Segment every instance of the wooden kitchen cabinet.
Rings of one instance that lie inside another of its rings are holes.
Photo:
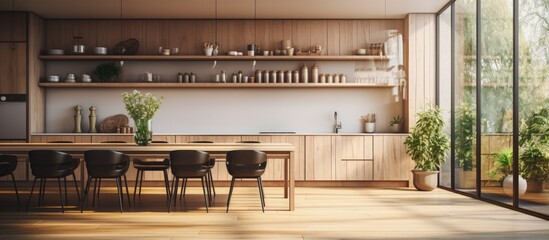
[[[12,12],[2,12],[0,15],[0,42],[9,42],[13,41],[20,42],[27,42],[27,13],[17,12],[12,16]],[[12,25],[12,19],[14,19],[14,24]],[[12,27],[13,25],[13,33],[12,31]]]
[[[306,136],[305,139],[306,152],[305,153],[306,171],[305,180],[334,180],[335,177],[334,154],[333,142],[334,140],[332,136]]]
[[[395,180],[408,181],[409,179],[410,170],[414,167],[410,158],[406,153],[405,147],[404,143],[406,136],[392,136],[387,135],[383,136],[374,136],[373,139],[374,152],[373,157],[374,161],[374,180]]]
[[[0,42],[0,94],[26,94],[27,90],[27,80],[26,43],[13,43]]]
[[[373,136],[334,136],[335,142],[334,146],[335,156],[335,180],[373,180],[373,159],[372,154],[373,146],[372,144]]]

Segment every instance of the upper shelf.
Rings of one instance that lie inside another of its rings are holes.
[[[172,61],[176,60],[185,61],[191,60],[198,61],[211,61],[215,60],[236,61],[245,61],[249,60],[266,61],[387,61],[390,59],[385,56],[355,55],[337,56],[315,55],[280,56],[231,56],[221,55],[215,56],[193,55],[115,55],[40,55],[39,58],[43,60],[58,61],[82,61],[105,60],[133,60],[140,61],[155,60]]]
[[[368,83],[156,83],[134,82],[120,82],[98,83],[44,83],[39,83],[39,87],[50,88],[389,88],[394,87],[396,85]]]

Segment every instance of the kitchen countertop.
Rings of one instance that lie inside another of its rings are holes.
[[[256,133],[154,133],[154,135],[176,135],[197,136],[195,135],[206,136],[210,135],[215,136],[236,136],[234,135],[243,136],[270,136],[274,135],[279,136],[287,136],[285,135],[294,136],[370,136],[393,135],[400,135],[404,136],[409,134],[407,133],[337,133],[339,134],[331,133],[283,133],[279,134],[275,133],[262,134]],[[86,136],[91,135],[134,135],[132,134],[106,133],[33,133],[30,135],[37,136],[44,136],[67,135],[82,135]]]

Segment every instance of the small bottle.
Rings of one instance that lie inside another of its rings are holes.
[[[225,71],[221,71],[221,81],[224,83],[226,83],[226,75]]]
[[[260,70],[256,70],[255,75],[255,79],[257,83],[261,83],[262,81],[262,74]]]
[[[216,74],[216,81],[215,79],[216,83],[218,83],[220,82],[220,75],[218,74]]]
[[[277,83],[277,72],[275,71],[271,71],[270,76],[272,84],[273,83]]]
[[[304,83],[308,83],[308,69],[306,65],[304,63],[301,69],[301,82]]]
[[[189,83],[190,78],[189,74],[185,72],[184,75],[184,83]]]
[[[325,74],[320,74],[320,83],[326,83],[326,78]]]
[[[239,71],[237,77],[238,75],[238,83],[242,83],[243,74],[242,71]]]
[[[263,82],[266,83],[270,83],[270,80],[269,71],[264,71],[263,74]]]
[[[233,73],[232,78],[232,83],[236,83],[238,78],[236,74],[237,73]]]
[[[299,77],[299,71],[295,70],[293,72],[293,78],[292,76],[293,80],[293,83],[299,83],[300,78]]]
[[[288,83],[292,83],[292,72],[289,70],[288,69],[285,73],[285,82]]]
[[[177,78],[178,83],[182,83],[183,81],[183,75],[180,73],[178,73]]]
[[[283,83],[285,82],[284,76],[285,78],[285,76],[283,71],[279,70],[278,72],[278,76],[277,78],[278,82]]]
[[[190,81],[191,83],[195,83],[196,81],[196,75],[195,74],[191,72],[190,77]]]
[[[313,83],[318,83],[319,77],[319,70],[317,66],[316,67],[316,63],[312,68],[311,70],[312,80]]]
[[[327,83],[333,83],[333,76],[331,74],[327,74]]]
[[[346,83],[346,75],[345,74],[341,74],[340,77],[340,82],[342,83]]]
[[[338,74],[334,74],[334,75],[333,79],[334,83],[340,83],[340,76]]]

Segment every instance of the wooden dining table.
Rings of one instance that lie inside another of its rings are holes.
[[[227,152],[235,150],[258,150],[266,153],[269,160],[278,159],[284,160],[284,197],[288,199],[288,207],[289,211],[295,211],[295,179],[294,174],[295,148],[292,144],[282,143],[167,143],[154,143],[147,146],[140,146],[133,143],[0,143],[0,154],[11,154],[26,157],[29,151],[34,150],[55,150],[65,152],[77,157],[83,157],[84,152],[90,150],[112,150],[119,151],[134,157],[168,157],[170,152],[176,150],[199,150],[207,152],[214,156],[219,155],[225,155]]]

